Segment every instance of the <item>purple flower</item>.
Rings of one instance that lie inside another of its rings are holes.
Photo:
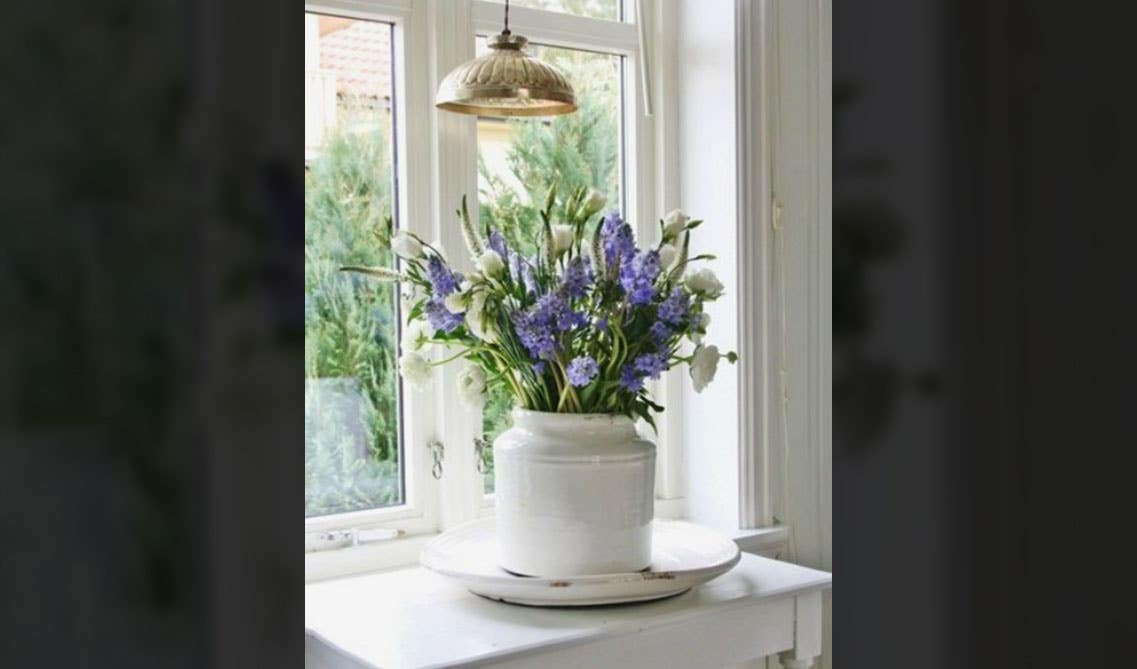
[[[621,369],[620,380],[620,385],[627,390],[633,392],[637,392],[643,388],[643,376],[631,365],[626,365]]]
[[[629,304],[633,306],[649,304],[653,299],[655,295],[654,290],[650,284],[641,284],[636,285],[628,294],[629,300]]]
[[[653,340],[657,345],[661,345],[672,335],[672,331],[670,327],[666,322],[661,321],[657,321],[651,326],[650,330]]]
[[[586,324],[588,319],[581,313],[572,310],[564,297],[557,293],[550,293],[540,298],[535,306],[537,315],[543,322],[551,325],[561,332]]]
[[[579,387],[587,385],[598,373],[599,369],[595,359],[589,356],[580,356],[572,360],[567,369],[567,375],[570,382],[573,386]]]
[[[550,359],[558,348],[557,334],[588,323],[583,313],[572,310],[564,296],[558,293],[550,293],[538,299],[537,303],[527,310],[515,312],[511,317],[518,337],[533,358]]]
[[[444,302],[442,297],[434,297],[426,302],[424,306],[424,310],[431,327],[437,330],[441,330],[447,333],[451,332],[464,323],[464,317],[460,314],[455,314],[446,309]]]
[[[428,261],[427,271],[428,277],[431,283],[436,297],[443,297],[457,290],[458,284],[460,277],[456,276],[437,256],[432,256]]]
[[[607,331],[609,327],[609,321],[607,317],[602,317],[597,320],[595,326],[598,330]]]
[[[664,302],[660,304],[658,311],[658,317],[663,321],[672,325],[680,325],[686,317],[689,307],[689,299],[680,287],[675,287],[670,295]]]
[[[640,372],[654,379],[658,379],[662,371],[666,370],[666,355],[663,353],[652,353],[638,356],[635,361],[635,369]]]
[[[553,332],[548,322],[543,319],[540,314],[531,310],[514,312],[511,317],[517,337],[533,358],[542,359],[549,359],[555,354],[557,343]]]
[[[660,272],[659,252],[655,250],[644,252],[636,252],[630,262],[626,262],[619,268],[619,282],[629,297],[629,302],[632,306],[647,304],[651,302],[655,296],[653,285]]]
[[[636,251],[631,226],[623,221],[617,211],[612,211],[607,214],[602,222],[601,235],[607,267],[616,267],[620,265],[622,259],[630,258]]]
[[[569,263],[564,273],[563,283],[569,296],[573,298],[583,297],[587,289],[592,283],[594,278],[590,261],[587,257],[575,256]]]
[[[497,253],[501,258],[506,259],[508,256],[508,250],[504,238],[498,230],[492,230],[488,239],[488,244],[489,248]]]
[[[588,321],[587,317],[582,312],[571,310],[567,310],[558,314],[556,326],[558,330],[565,331],[582,326],[587,325]]]
[[[618,210],[612,209],[603,217],[601,233],[603,238],[607,238],[614,234],[624,223],[620,215]]]
[[[547,363],[543,360],[537,362],[532,365],[532,368],[537,375],[543,375],[547,367]]]

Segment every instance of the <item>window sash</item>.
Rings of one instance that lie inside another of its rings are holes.
[[[428,217],[418,203],[429,190],[429,171],[410,165],[408,148],[429,138],[429,129],[419,108],[428,102],[426,80],[428,71],[423,58],[407,59],[407,42],[422,43],[425,36],[411,0],[373,0],[363,1],[324,0],[305,4],[305,11],[393,24],[392,57],[394,61],[394,74],[392,82],[394,122],[393,127],[395,182],[395,218],[400,226],[423,236],[429,236]],[[403,443],[401,452],[404,481],[404,503],[400,505],[306,518],[304,532],[316,532],[338,529],[386,526],[410,535],[434,531],[437,527],[437,504],[439,484],[430,474],[431,462],[427,447],[434,413],[432,400],[404,385],[401,398]]]

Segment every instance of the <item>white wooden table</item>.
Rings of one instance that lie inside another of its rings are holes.
[[[730,572],[681,595],[656,602],[575,609],[521,607],[475,596],[448,579],[418,567],[314,583],[306,586],[306,667],[403,669],[413,667],[609,667],[696,668],[723,667],[779,652],[785,669],[805,669],[821,651],[822,619],[821,592],[832,585],[829,573],[744,553],[741,562]]]

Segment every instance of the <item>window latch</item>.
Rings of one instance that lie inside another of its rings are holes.
[[[444,447],[441,441],[433,439],[426,444],[430,450],[433,462],[431,470],[431,474],[436,480],[441,479],[443,473]]]
[[[474,443],[476,459],[476,471],[480,474],[485,474],[487,466],[486,459],[486,450],[488,443],[481,437],[474,437]]]

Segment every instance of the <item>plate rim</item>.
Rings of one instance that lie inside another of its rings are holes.
[[[717,536],[733,547],[733,556],[719,563],[693,569],[652,571],[622,572],[555,577],[517,576],[502,569],[500,574],[480,574],[443,568],[436,564],[431,564],[428,556],[437,544],[450,534],[482,525],[490,526],[497,521],[492,516],[470,520],[440,534],[429,541],[420,551],[419,562],[423,567],[440,574],[466,582],[506,584],[512,585],[531,584],[535,586],[556,581],[571,580],[574,585],[603,585],[619,582],[635,583],[662,580],[671,580],[652,574],[674,574],[683,578],[696,580],[709,575],[713,577],[729,571],[741,561],[741,550],[734,541],[714,529],[684,520],[652,519],[653,530],[658,525],[687,525]],[[695,583],[683,589],[690,589]],[[480,596],[487,596],[480,593],[474,593]]]

